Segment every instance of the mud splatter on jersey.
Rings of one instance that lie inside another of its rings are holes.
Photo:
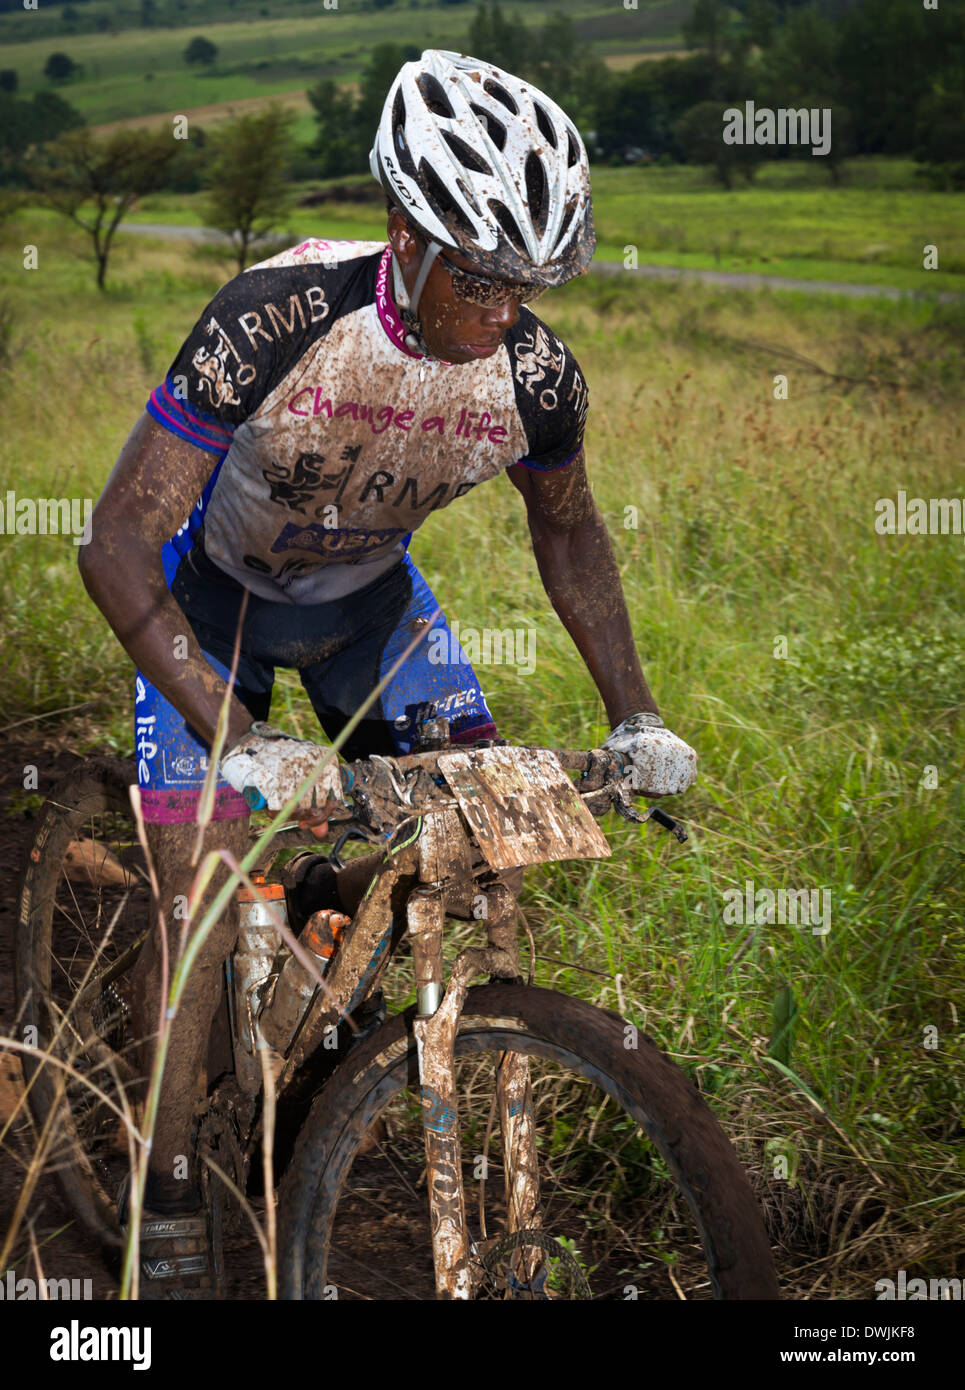
[[[207,306],[146,405],[155,420],[218,458],[197,508],[165,550],[169,573],[202,531],[204,551],[219,568],[265,599],[302,604],[330,601],[367,585],[400,559],[411,535],[428,516],[515,463],[540,471],[564,468],[582,448],[588,393],[579,365],[563,342],[524,305],[496,355],[464,365],[435,362],[410,351],[390,293],[391,248],[383,243],[309,240],[251,267],[227,283]]]

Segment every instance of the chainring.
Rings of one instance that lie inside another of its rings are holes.
[[[504,1299],[511,1298],[534,1301],[548,1301],[552,1299],[588,1299],[592,1297],[590,1286],[579,1263],[564,1245],[539,1228],[530,1228],[511,1233],[497,1240],[478,1257],[486,1281],[475,1296],[484,1299]],[[545,1258],[528,1282],[521,1282],[512,1271],[513,1256],[523,1248],[540,1250]],[[562,1284],[562,1288],[549,1286],[551,1278],[557,1286]]]

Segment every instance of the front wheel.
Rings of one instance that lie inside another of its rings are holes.
[[[780,1297],[761,1212],[736,1153],[692,1082],[647,1036],[628,1034],[625,1019],[581,1001],[536,987],[496,984],[469,990],[456,1038],[455,1065],[472,1279],[475,1298],[677,1298],[774,1299]],[[281,1293],[289,1299],[433,1299],[435,1295],[416,1048],[412,1008],[390,1020],[348,1057],[318,1097],[301,1133],[280,1192]],[[494,1077],[500,1054],[512,1051],[530,1058],[541,1198],[539,1235],[507,1235]],[[523,1286],[510,1272],[521,1242],[541,1271]]]

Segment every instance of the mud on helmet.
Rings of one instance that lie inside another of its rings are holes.
[[[538,89],[490,63],[450,51],[425,50],[418,61],[405,63],[389,90],[370,157],[372,175],[430,245],[410,304],[413,316],[432,260],[443,246],[456,249],[493,277],[551,289],[586,271],[595,247],[588,162],[585,147],[575,127],[558,105]]]

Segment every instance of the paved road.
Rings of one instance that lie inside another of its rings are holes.
[[[754,273],[691,269],[642,264],[633,270],[627,270],[622,263],[597,261],[592,264],[592,272],[604,275],[633,275],[651,279],[695,281],[738,288],[784,290],[808,293],[834,293],[856,298],[867,297],[881,297],[893,300],[923,297],[933,298],[942,303],[955,303],[965,298],[961,293],[928,290],[926,277],[921,290],[909,290],[879,285],[792,278],[785,276]],[[225,243],[229,240],[224,233],[204,227],[161,224],[120,222],[118,230],[138,234],[164,238],[214,243]],[[269,246],[276,241],[289,244],[292,236],[287,233],[279,237],[271,236],[259,239],[252,244]]]

